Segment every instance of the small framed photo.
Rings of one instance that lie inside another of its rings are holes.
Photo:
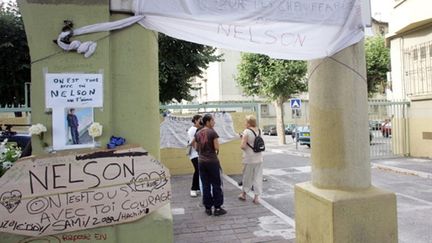
[[[94,115],[92,107],[69,107],[62,109],[53,109],[53,149],[56,150],[75,149],[80,148],[95,147],[94,139],[88,134],[88,129],[94,120]]]

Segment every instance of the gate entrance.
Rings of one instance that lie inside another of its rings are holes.
[[[409,154],[409,145],[408,140],[409,136],[408,131],[408,113],[409,101],[403,101],[373,100],[369,100],[369,107],[368,111],[369,119],[370,147],[370,155],[371,159],[399,156],[405,156]]]

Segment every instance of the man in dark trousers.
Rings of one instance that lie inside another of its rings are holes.
[[[71,135],[73,144],[79,144],[79,138],[78,127],[79,125],[77,116],[74,114],[75,110],[74,108],[71,108],[68,113],[67,118],[68,127],[70,127]]]

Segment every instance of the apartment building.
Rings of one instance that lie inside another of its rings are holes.
[[[390,17],[389,24],[389,32],[386,36],[387,43],[390,47],[391,53],[391,75],[389,78],[391,82],[388,99],[392,100],[403,99],[407,99],[411,102],[408,111],[408,122],[407,131],[409,135],[408,143],[410,150],[410,155],[418,157],[432,157],[432,112],[432,10],[432,1],[418,0],[394,0],[393,7]]]

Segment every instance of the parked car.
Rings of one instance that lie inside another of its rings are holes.
[[[383,121],[371,120],[369,122],[369,128],[372,130],[381,130],[381,126],[382,122]]]
[[[295,124],[289,124],[289,125],[285,127],[285,135],[292,135],[292,133],[295,127]]]
[[[392,135],[392,125],[390,121],[386,122],[384,122],[381,127],[381,130],[383,137],[388,137]]]
[[[308,126],[297,126],[294,130],[292,134],[292,139],[293,137],[294,141],[298,141],[300,144],[301,145],[306,145],[309,147],[311,147],[310,140],[311,133],[310,131],[310,127]]]
[[[276,127],[272,126],[274,127],[270,127],[269,130],[269,135],[272,136],[277,136],[277,132]]]

